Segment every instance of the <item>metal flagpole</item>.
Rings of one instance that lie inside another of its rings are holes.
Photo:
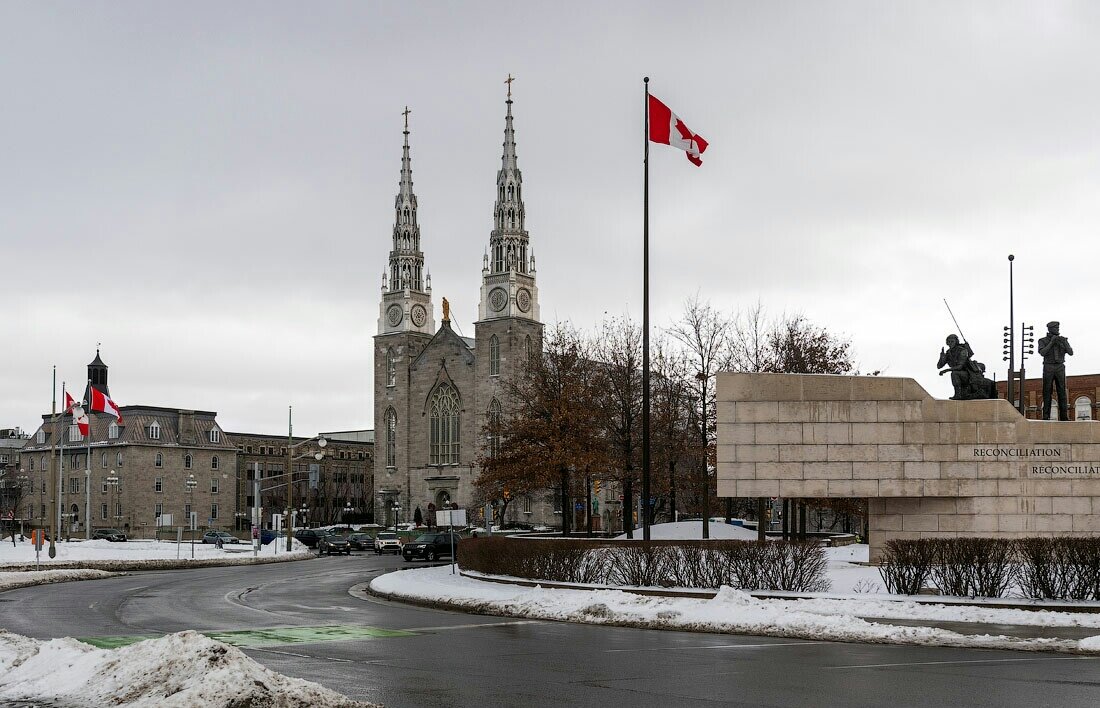
[[[648,162],[649,146],[649,93],[648,89],[649,77],[644,77],[645,97],[644,154],[643,273],[643,288],[642,395],[643,399],[642,422],[642,515],[643,541],[649,541],[651,537],[649,520],[650,498],[650,407],[649,310],[649,221],[648,206],[649,184]]]
[[[90,472],[91,468],[90,461],[91,437],[92,432],[90,422],[91,418],[88,415],[89,423],[86,441],[85,489],[86,493],[85,517],[86,537],[87,541],[91,539],[90,487]],[[87,416],[88,408],[90,401],[82,401],[82,405],[85,416]],[[90,399],[91,380],[89,379],[86,391]]]
[[[63,480],[64,458],[64,426],[55,422],[55,429],[59,427],[58,434],[59,444],[58,449],[57,470],[56,505],[55,516],[57,532],[60,534],[62,527],[62,509],[63,505],[61,500],[64,486]],[[63,380],[62,389],[62,403],[65,399],[66,385]],[[64,415],[63,412],[59,418],[63,419]]]
[[[57,480],[53,474],[52,465],[57,463],[54,454],[57,442],[55,436],[57,425],[56,364],[53,368],[53,377],[51,389],[52,402],[51,409],[51,423],[50,430],[51,448],[49,458],[50,462],[46,471],[51,489],[50,500],[51,505],[50,524],[51,529],[50,533],[48,554],[50,558],[56,557],[56,540],[58,528],[55,524],[58,489],[54,488]]]

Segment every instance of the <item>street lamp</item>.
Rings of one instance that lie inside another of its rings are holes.
[[[197,484],[193,473],[189,474],[185,484],[190,497],[190,507],[191,511],[188,520],[188,524],[191,528],[191,556],[194,560],[194,542],[195,528],[196,524],[192,522],[195,514],[193,500],[194,489]]]
[[[26,492],[26,489],[30,478],[20,469],[20,473],[17,478],[18,486],[20,490],[19,496],[21,501]],[[24,539],[24,530],[23,526],[24,520],[21,514],[20,519],[20,538]]]
[[[327,441],[324,437],[318,436],[304,440],[295,444],[293,440],[292,406],[288,406],[288,439],[286,451],[287,495],[286,515],[290,522],[287,527],[287,551],[292,551],[293,533],[293,517],[292,513],[295,508],[293,498],[294,486],[293,451],[297,448],[315,441],[319,447],[323,449],[327,446]],[[319,461],[324,457],[324,452],[317,452],[312,456]]]

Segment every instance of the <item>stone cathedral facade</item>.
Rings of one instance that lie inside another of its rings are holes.
[[[506,109],[502,164],[497,176],[488,248],[482,263],[478,319],[472,340],[453,331],[446,298],[437,328],[430,279],[421,242],[417,198],[413,190],[407,112],[398,192],[388,269],[384,274],[374,350],[374,415],[376,438],[374,488],[378,523],[411,522],[418,507],[426,519],[430,509],[452,503],[467,509],[471,523],[480,523],[480,505],[474,496],[478,456],[498,442],[485,435],[486,422],[508,415],[506,381],[522,374],[526,355],[541,352],[542,333],[534,257],[525,223],[522,174],[518,168],[510,89]],[[554,511],[552,493],[513,500],[508,509],[507,519],[534,524],[560,524],[560,514]]]

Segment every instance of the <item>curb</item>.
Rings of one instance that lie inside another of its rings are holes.
[[[7,566],[0,566],[0,572],[33,572],[37,570],[70,570],[85,569],[115,571],[134,571],[190,569],[208,567],[248,566],[297,561],[310,560],[317,557],[312,552],[307,556],[295,557],[289,557],[253,558],[233,561],[226,559],[203,559],[199,560],[183,559],[171,559],[136,561],[105,560],[101,561],[66,561],[40,564],[37,569],[34,564],[15,564]]]

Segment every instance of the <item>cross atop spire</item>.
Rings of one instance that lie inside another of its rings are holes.
[[[507,96],[510,100],[511,96],[511,85],[515,78],[509,73],[507,78],[504,83],[508,84]]]
[[[402,113],[404,117],[404,133],[408,136],[408,117],[411,112],[407,105]]]
[[[393,235],[393,247],[390,254],[390,269],[389,286],[391,290],[406,290],[423,291],[423,275],[424,263],[423,254],[420,249],[420,234],[417,216],[417,199],[413,191],[409,137],[408,118],[411,110],[406,106],[402,114],[404,118],[404,134],[399,190],[395,200],[395,221]]]

